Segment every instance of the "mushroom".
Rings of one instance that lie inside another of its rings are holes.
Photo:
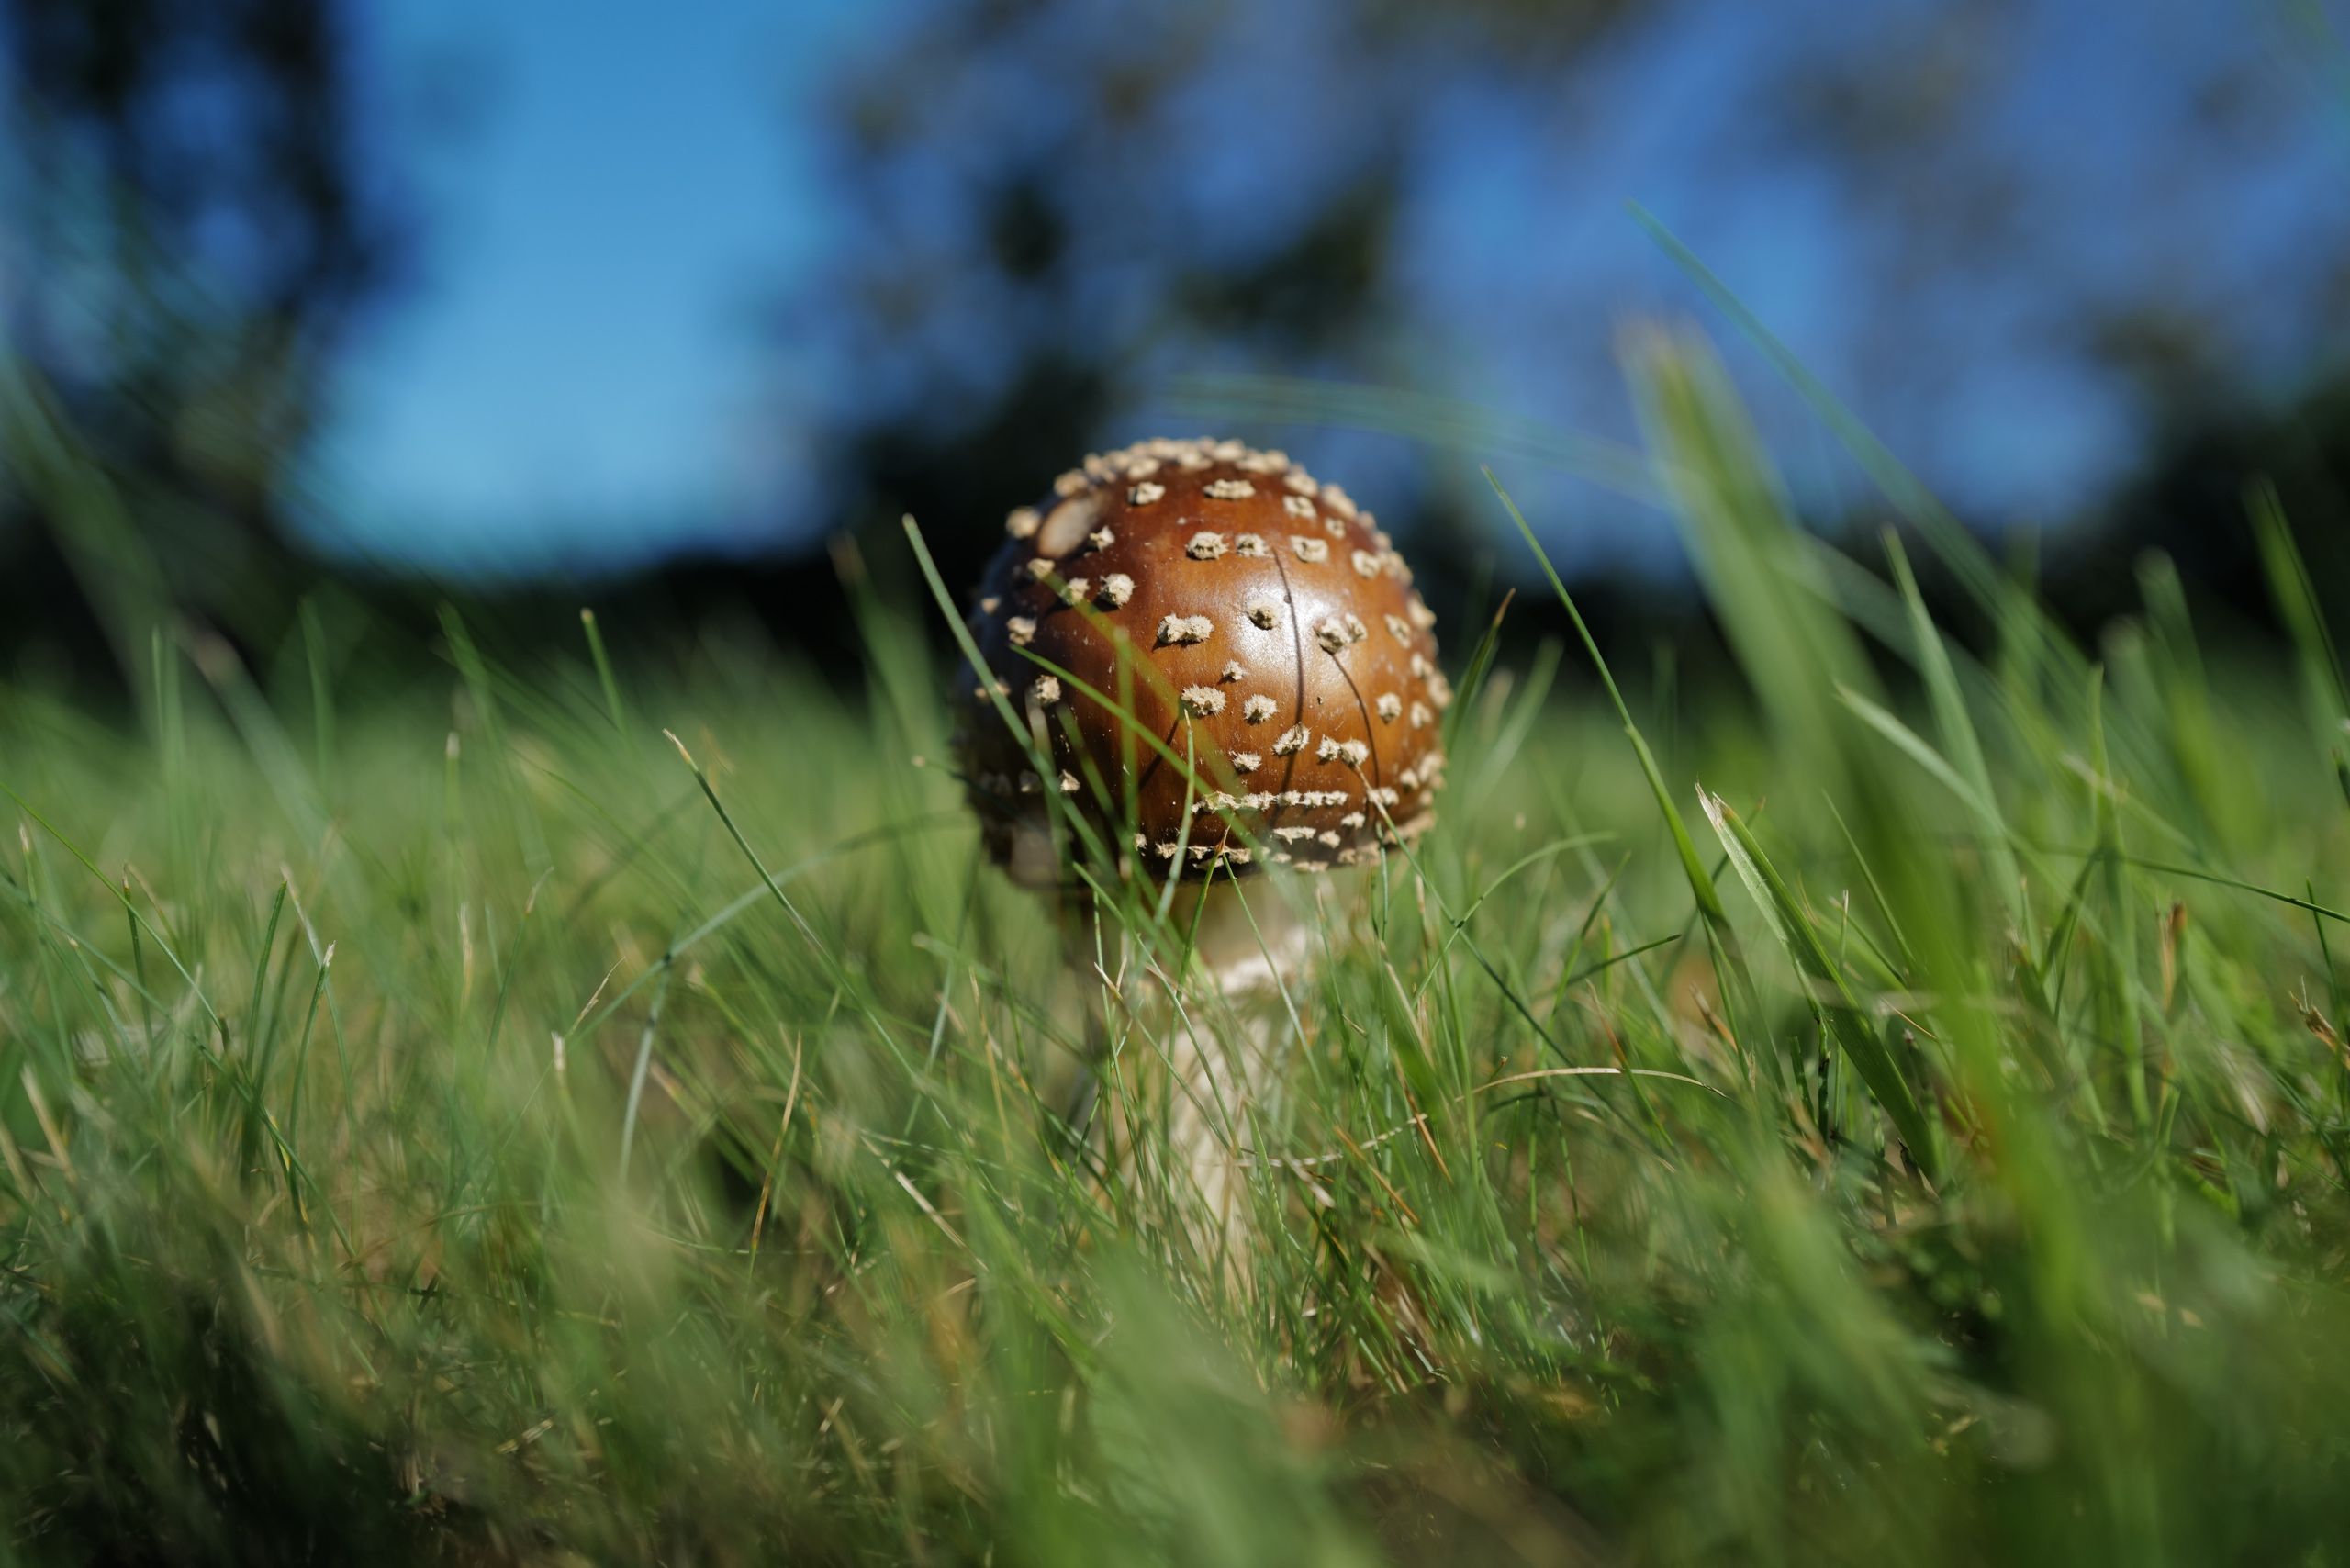
[[[1096,960],[1087,905],[1055,813],[1068,811],[1113,875],[1177,883],[1196,962],[1229,997],[1264,990],[1303,962],[1308,933],[1278,899],[1240,906],[1236,879],[1279,868],[1316,874],[1367,864],[1428,825],[1443,767],[1439,726],[1424,720],[1449,701],[1427,609],[1390,538],[1337,487],[1320,486],[1281,454],[1227,442],[1157,440],[1083,460],[1035,505],[1014,510],[976,594],[971,628],[990,678],[964,683],[963,767],[991,857],[1022,885],[1062,891],[1074,958],[1089,970]],[[1178,1068],[1196,1101],[1219,1099],[1229,1114],[1233,1073],[1254,1067],[1206,1050]],[[1229,1190],[1230,1148],[1200,1119],[1186,1151],[1213,1203]],[[1019,786],[1038,774],[1080,782],[1054,795]],[[1021,730],[1007,726],[990,691],[1006,697]]]

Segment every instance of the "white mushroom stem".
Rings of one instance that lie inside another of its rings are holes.
[[[1296,983],[1303,976],[1312,951],[1312,924],[1292,901],[1260,879],[1243,884],[1220,877],[1205,885],[1186,885],[1171,918],[1194,933],[1193,959],[1221,995],[1175,1022],[1167,1037],[1174,1084],[1167,1123],[1169,1150],[1198,1193],[1206,1225],[1196,1234],[1205,1253],[1221,1247],[1227,1279],[1245,1281],[1248,1256],[1245,1150],[1256,1142],[1248,1130],[1275,1096],[1283,1079],[1279,1048],[1290,1036]]]
[[[1135,1155],[1163,1159],[1186,1215],[1180,1221],[1203,1258],[1219,1258],[1227,1281],[1236,1284],[1247,1279],[1245,1150],[1252,1142],[1248,1130],[1281,1081],[1277,1048],[1290,1035],[1296,987],[1312,952],[1312,923],[1289,896],[1262,879],[1240,884],[1222,876],[1209,882],[1180,884],[1167,918],[1168,931],[1192,935],[1191,961],[1216,992],[1147,998],[1132,986],[1122,986],[1124,1005],[1147,1005],[1146,1034],[1164,1051],[1168,1080],[1163,1108],[1120,1094],[1109,1105],[1113,1140]],[[1089,1075],[1079,1102],[1090,1110],[1111,1043],[1104,1012],[1109,1003],[1095,969],[1118,940],[1114,933],[1098,932],[1089,905],[1074,898],[1064,904],[1063,935],[1072,972],[1092,989],[1084,1021]]]

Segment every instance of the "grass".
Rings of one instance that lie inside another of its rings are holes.
[[[18,824],[0,889],[0,1552],[25,1561],[891,1562],[2333,1562],[2350,1556],[2345,1025],[2343,684],[2320,604],[2269,498],[2250,508],[2295,641],[2273,662],[2200,649],[2177,575],[2149,562],[2145,616],[2082,650],[1960,532],[1925,518],[1909,542],[1968,592],[1974,653],[1936,630],[1900,541],[1858,559],[1795,529],[1741,414],[1702,348],[1651,336],[1630,350],[1656,487],[1672,498],[1740,670],[1665,714],[1615,683],[1586,637],[1463,678],[1440,831],[1364,882],[1255,883],[1318,923],[1320,960],[1282,999],[1283,1082],[1238,1123],[1253,1241],[1245,1271],[1214,1255],[1168,1134],[1167,1056],[1227,1025],[1160,899],[1105,882],[1101,971],[1071,980],[1054,914],[983,868],[953,778],[912,563],[853,571],[869,678],[844,696],[810,670],[723,649],[679,678],[634,675],[589,620],[575,655],[509,662],[452,614],[440,665],[347,711],[316,620],[265,688],[212,643],[156,638],[141,728],[126,735],[24,689],[0,699],[0,771]],[[1105,1021],[1113,1152],[1064,1121],[1089,1009]]]

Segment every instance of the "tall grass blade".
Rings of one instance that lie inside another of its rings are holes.
[[[1812,992],[1814,1013],[1858,1072],[1908,1148],[1914,1162],[1930,1177],[1941,1162],[1916,1094],[1868,1021],[1865,1008],[1852,991],[1842,969],[1829,953],[1814,924],[1750,830],[1722,799],[1699,789],[1700,802],[1738,873],[1799,974],[1825,989],[1826,994]]]

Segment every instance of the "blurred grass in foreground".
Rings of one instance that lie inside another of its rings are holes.
[[[2145,617],[2084,652],[1945,519],[1915,512],[1912,540],[1975,596],[1979,662],[1929,622],[1902,546],[1848,560],[1793,528],[1734,400],[1701,348],[1649,336],[1629,350],[1659,487],[1673,498],[1751,689],[1673,714],[1588,694],[1581,647],[1465,684],[1441,831],[1369,885],[1258,883],[1254,896],[1316,899],[1328,958],[1292,996],[1292,1085],[1248,1129],[1259,1251],[1239,1300],[1192,1247],[1182,1181],[1150,1144],[1167,1029],[1210,1026],[1216,1000],[1188,980],[1172,1015],[1137,970],[1103,991],[1136,1147],[1109,1169],[1059,1122],[1080,1020],[1046,910],[982,868],[943,755],[942,703],[901,563],[856,571],[872,679],[855,700],[771,660],[717,656],[691,681],[633,684],[588,626],[576,661],[505,668],[458,618],[408,700],[347,713],[297,650],[267,694],[215,643],[156,637],[144,734],[127,739],[23,690],[0,702],[0,770],[19,823],[0,888],[0,1551],[27,1560],[1264,1562],[2337,1561],[2350,1554],[2345,1010],[2333,955],[2350,901],[2339,666],[2280,520],[2255,507],[2300,670],[2206,665],[2174,572],[2148,562]],[[1111,913],[1174,976],[1182,943],[1139,898]],[[698,758],[764,872],[712,812],[661,728]]]

